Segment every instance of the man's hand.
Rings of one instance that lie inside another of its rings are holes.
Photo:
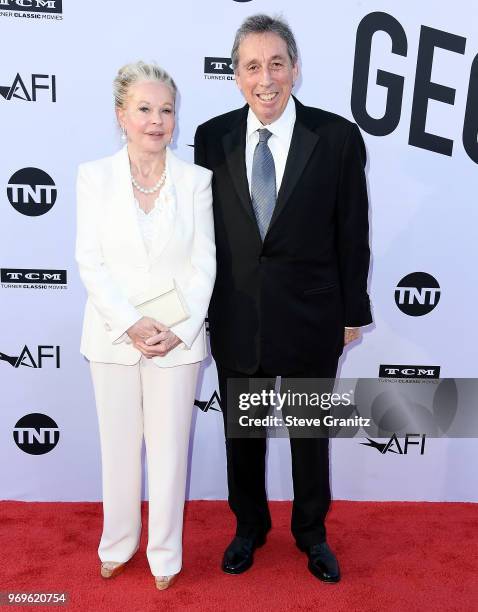
[[[157,355],[157,351],[152,350],[153,347],[148,346],[144,343],[147,339],[160,333],[170,331],[167,327],[154,319],[149,317],[143,317],[126,331],[132,342],[134,347],[141,351],[141,352],[145,357],[150,358]]]
[[[155,355],[164,356],[182,342],[171,330],[167,330],[161,332],[158,334],[147,339],[144,343],[146,349],[153,350],[155,351]]]
[[[346,346],[350,343],[354,341],[359,339],[361,335],[361,329],[360,327],[356,327],[354,328],[345,328],[344,331],[344,346]]]

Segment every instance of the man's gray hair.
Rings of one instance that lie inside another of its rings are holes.
[[[236,33],[231,55],[232,65],[235,72],[239,62],[239,46],[246,36],[253,34],[273,33],[279,36],[286,44],[289,57],[293,66],[295,66],[298,60],[298,51],[296,41],[291,29],[285,20],[279,17],[271,17],[265,14],[259,14],[248,17],[239,28]]]

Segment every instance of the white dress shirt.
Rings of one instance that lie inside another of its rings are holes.
[[[268,144],[274,160],[276,177],[276,196],[280,188],[283,177],[292,137],[296,116],[295,104],[291,95],[285,109],[281,116],[275,121],[268,125],[264,126],[249,107],[247,122],[246,151],[246,163],[247,177],[249,185],[249,190],[251,190],[251,181],[253,158],[254,152],[259,139],[258,130],[265,127],[270,131],[272,135],[268,140]]]

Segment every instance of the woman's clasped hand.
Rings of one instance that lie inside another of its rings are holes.
[[[181,340],[166,326],[150,317],[143,317],[128,329],[127,333],[134,347],[138,349],[144,357],[149,358],[165,356],[170,351],[181,343]]]

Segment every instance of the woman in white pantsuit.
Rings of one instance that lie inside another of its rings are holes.
[[[116,115],[127,144],[113,156],[80,165],[78,176],[78,221],[76,255],[81,277],[88,293],[80,352],[90,361],[98,415],[102,455],[104,527],[99,549],[102,577],[113,577],[119,573],[138,548],[141,528],[141,449],[144,436],[147,457],[149,496],[149,533],[147,556],[158,589],[171,586],[182,567],[182,527],[190,424],[199,365],[206,355],[205,317],[213,287],[216,271],[210,171],[179,160],[168,148],[174,131],[176,86],[170,76],[156,65],[139,62],[121,68],[114,82]],[[161,321],[139,314],[134,297],[174,282],[182,294],[190,317],[169,328]]]

